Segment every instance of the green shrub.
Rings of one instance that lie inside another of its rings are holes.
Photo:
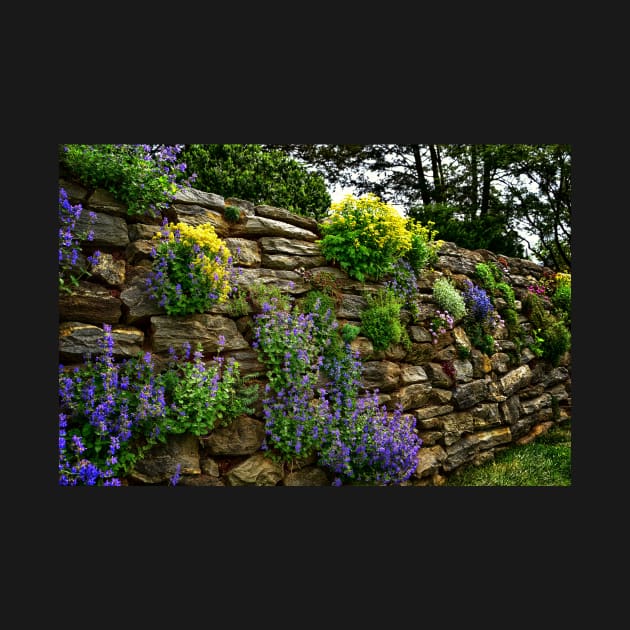
[[[425,226],[415,219],[407,218],[406,228],[410,234],[411,242],[411,248],[405,253],[404,257],[417,274],[422,270],[434,266],[439,260],[438,253],[444,242],[440,240],[435,240],[438,231],[433,229],[434,222],[429,220]]]
[[[571,341],[571,335],[564,323],[560,321],[556,321],[544,330],[544,335],[543,350],[542,354],[543,358],[550,362],[554,367],[558,365],[559,361],[564,353],[570,349]]]
[[[323,176],[315,172],[310,172],[298,162],[279,150],[265,150],[258,144],[190,144],[185,146],[181,156],[189,171],[197,174],[195,188],[219,195],[225,198],[233,197],[245,199],[257,205],[269,205],[286,209],[299,215],[310,217],[320,220],[325,216],[332,201]]]
[[[571,310],[572,300],[571,279],[571,275],[567,273],[558,273],[555,277],[555,288],[551,297],[551,301],[556,311],[569,327],[571,323]]]
[[[522,305],[523,313],[531,322],[534,328],[541,329],[545,328],[548,324],[550,319],[550,314],[546,309],[544,300],[538,295],[536,293],[528,292],[522,300]]]
[[[219,355],[210,363],[204,361],[202,346],[199,344],[191,360],[172,358],[169,364],[167,395],[172,401],[172,406],[176,409],[175,418],[170,425],[170,432],[175,433],[189,432],[198,437],[206,435],[219,426],[225,426],[243,414],[252,413],[254,403],[258,393],[257,385],[246,386],[246,379],[240,377],[239,363],[230,357],[226,362]]]
[[[358,326],[353,324],[347,323],[341,328],[341,336],[345,343],[351,343],[359,334],[362,329]]]
[[[375,350],[385,350],[390,344],[400,342],[403,336],[403,327],[400,320],[401,303],[395,297],[391,290],[380,288],[376,294],[366,296],[368,306],[361,315],[361,329],[364,335],[371,340]]]
[[[406,228],[406,221],[395,208],[382,202],[376,195],[369,193],[359,198],[347,194],[340,202],[331,204],[331,213],[321,226],[323,237],[320,242],[322,253],[328,261],[336,263],[352,277],[362,282],[367,278],[377,280],[391,271],[395,262],[407,253],[411,246],[411,237]]]
[[[488,263],[478,263],[475,267],[474,276],[478,281],[480,286],[486,290],[490,294],[494,293],[496,283],[495,276],[492,269]]]
[[[236,206],[226,205],[224,211],[224,215],[227,220],[233,223],[238,223],[241,219],[241,209]]]
[[[228,312],[234,317],[240,317],[249,313],[249,305],[247,300],[248,294],[247,290],[239,285],[236,285],[230,294],[228,302]]]
[[[283,292],[278,286],[271,284],[256,283],[248,287],[249,298],[252,302],[254,310],[261,311],[266,303],[273,304],[274,308],[280,310],[287,310],[291,308],[291,296]]]

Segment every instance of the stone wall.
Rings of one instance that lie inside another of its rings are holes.
[[[556,368],[536,358],[528,348],[521,350],[517,366],[508,354],[515,346],[508,338],[496,340],[496,352],[490,357],[473,348],[469,359],[459,359],[456,344],[467,344],[466,333],[458,326],[432,345],[428,325],[437,308],[432,300],[433,280],[442,275],[472,278],[477,263],[497,260],[496,255],[486,250],[468,251],[445,242],[434,269],[419,274],[419,316],[414,319],[403,313],[412,347],[397,344],[377,353],[368,339],[359,335],[352,343],[362,360],[364,392],[378,389],[381,402],[391,409],[400,402],[405,412],[414,415],[422,442],[416,471],[405,486],[441,485],[457,467],[490,461],[500,449],[532,439],[571,414],[570,353],[566,353]],[[59,362],[68,367],[82,363],[86,353],[97,353],[104,323],[112,325],[115,357],[124,358],[151,351],[156,360],[166,359],[169,346],[178,347],[187,340],[194,347],[200,341],[206,357],[219,351],[219,336],[226,338],[221,355],[237,359],[242,374],[265,373],[251,344],[256,305],[249,303],[247,314],[234,317],[225,303],[203,314],[169,318],[145,293],[144,283],[151,265],[151,236],[159,230],[160,220],[127,216],[126,208],[104,190],[87,190],[73,181],[59,180],[71,203],[83,205],[82,220],[86,228],[88,211],[96,213],[93,241],[83,243],[86,255],[96,248],[102,252],[101,261],[71,295],[59,294]],[[358,282],[336,267],[327,264],[316,243],[321,236],[317,222],[280,209],[189,189],[179,192],[167,215],[170,221],[197,225],[209,222],[233,253],[238,250],[239,283],[246,287],[261,283],[273,285],[294,299],[315,288],[309,278],[324,270],[338,279],[337,321],[360,324],[366,290],[377,289],[379,285]],[[261,397],[252,416],[245,416],[201,439],[187,434],[169,437],[166,445],[155,446],[123,483],[130,485],[165,485],[179,463],[182,474],[178,485],[219,486],[256,485],[329,485],[332,477],[311,461],[296,469],[273,462],[260,449],[264,436],[261,401],[264,378],[260,380]],[[523,259],[507,258],[512,286],[517,298],[517,310],[531,278],[541,278],[545,268]],[[227,205],[240,207],[241,221],[228,221],[224,214]],[[520,325],[527,328],[530,322],[520,313]]]

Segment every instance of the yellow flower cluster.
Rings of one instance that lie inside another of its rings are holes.
[[[571,285],[571,274],[564,272],[557,272],[555,275],[555,281],[557,286],[564,285]]]
[[[375,247],[380,250],[387,249],[393,256],[400,257],[411,248],[411,240],[410,235],[406,228],[406,219],[392,206],[381,201],[379,197],[372,193],[368,193],[357,199],[349,193],[340,201],[332,204],[326,231],[331,232],[338,228],[360,233],[360,238],[354,238],[356,247],[360,241],[365,247]]]
[[[418,221],[412,218],[407,218],[406,229],[413,235],[417,236],[425,242],[433,241],[438,245],[442,246],[443,241],[434,241],[434,240],[438,232],[437,230],[431,228],[435,225],[434,221],[429,220],[424,226]]]
[[[179,232],[181,242],[192,247],[196,244],[200,247],[200,252],[195,259],[195,263],[199,272],[209,278],[218,296],[217,303],[225,302],[230,292],[230,277],[228,261],[231,257],[231,253],[226,244],[217,235],[212,225],[208,223],[195,226],[182,223],[168,225],[168,242],[175,242],[175,232]],[[160,240],[164,236],[160,231],[154,235],[153,240]]]

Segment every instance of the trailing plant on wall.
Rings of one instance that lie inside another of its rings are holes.
[[[343,421],[336,423],[328,430],[320,451],[319,463],[332,471],[336,475],[332,485],[341,485],[345,482],[388,485],[393,484],[397,485],[408,479],[417,467],[417,455],[422,443],[415,430],[415,417],[409,414],[404,415],[399,404],[392,413],[388,412],[385,406],[379,403],[378,392],[357,399],[355,407],[344,409]]]
[[[315,317],[313,313],[303,314],[295,304],[290,310],[277,309],[277,300],[273,299],[263,305],[262,312],[256,316],[253,347],[258,351],[260,360],[267,366],[266,374],[268,381],[263,402],[266,436],[264,448],[272,450],[286,460],[305,458],[314,453],[317,447],[320,422],[313,395],[319,376],[319,370],[323,363],[323,354],[316,335]]]
[[[499,328],[503,326],[504,322],[495,308],[489,296],[483,288],[477,286],[467,278],[464,282],[465,288],[462,294],[466,308],[467,313],[464,319],[464,327],[473,345],[488,355],[494,353],[495,343],[494,337]]]
[[[391,291],[402,307],[407,308],[414,319],[418,316],[419,312],[417,301],[418,293],[418,288],[416,272],[410,263],[403,259],[399,259],[391,273],[391,279],[385,281],[385,287]]]
[[[83,211],[82,204],[72,205],[69,200],[65,188],[59,187],[59,210],[58,257],[59,267],[58,282],[59,290],[70,294],[73,288],[77,287],[80,279],[85,276],[90,276],[92,272],[81,262],[81,241],[93,241],[94,233],[91,227],[87,229],[78,229],[77,225],[81,218]],[[96,265],[100,258],[100,251],[96,250],[86,258],[88,265]],[[90,225],[94,224],[96,217],[95,212],[88,212]]]
[[[85,186],[106,189],[120,202],[127,205],[128,215],[143,215],[156,216],[169,207],[177,190],[184,186],[191,186],[196,178],[195,173],[185,178],[186,164],[178,161],[178,154],[183,150],[183,145],[114,144],[69,144],[60,146],[60,160],[62,165]]]
[[[241,376],[238,362],[231,357],[226,360],[219,355],[225,344],[225,338],[221,335],[218,340],[218,351],[210,362],[205,361],[201,343],[191,356],[191,348],[189,343],[184,344],[182,357],[178,357],[175,351],[171,349],[167,369],[162,378],[165,383],[167,397],[171,402],[170,409],[174,420],[167,426],[170,433],[177,434],[189,432],[196,436],[205,436],[218,426],[226,426],[239,416],[253,411],[253,404],[258,393],[258,386],[246,384],[249,378]]]

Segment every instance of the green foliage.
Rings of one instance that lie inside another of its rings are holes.
[[[544,340],[542,357],[551,363],[554,367],[558,365],[563,354],[569,350],[571,345],[571,336],[570,332],[562,321],[556,321],[544,330]]]
[[[572,293],[571,286],[571,275],[567,273],[557,273],[555,276],[555,287],[551,296],[551,301],[554,308],[559,317],[570,327],[571,321]]]
[[[447,311],[453,318],[454,322],[456,322],[465,316],[467,311],[463,297],[451,280],[445,277],[439,277],[434,281],[433,288],[433,299],[442,311]]]
[[[403,337],[403,328],[400,318],[400,312],[402,305],[391,290],[380,288],[375,295],[365,294],[368,305],[361,315],[361,329],[364,335],[372,341],[375,350],[384,350],[392,344],[400,342]]]
[[[414,218],[407,218],[406,229],[410,232],[411,246],[404,256],[416,273],[436,265],[439,260],[438,253],[444,241],[434,239],[438,232],[433,229],[434,222],[429,220],[425,226]]]
[[[350,323],[346,323],[341,330],[341,334],[342,338],[345,343],[351,343],[359,334],[361,330],[359,326]]]
[[[538,328],[534,328],[531,332],[532,336],[532,341],[530,344],[530,349],[536,357],[542,357],[544,352],[544,347],[545,339],[542,335],[542,331]]]
[[[180,433],[189,432],[196,436],[206,435],[218,426],[226,426],[239,416],[254,411],[252,406],[258,393],[257,385],[247,386],[246,381],[240,375],[238,362],[231,358],[226,361],[218,355],[211,363],[204,362],[202,347],[199,343],[191,361],[170,361],[169,387],[166,393],[177,411],[169,427],[170,433]]]
[[[495,349],[495,341],[493,336],[480,321],[468,320],[465,326],[465,330],[472,345],[473,346],[489,356],[493,354]]]
[[[306,297],[302,300],[301,305],[303,312],[308,313],[312,313],[325,314],[329,309],[333,315],[335,311],[335,302],[328,294],[318,290],[312,290],[306,293]]]
[[[507,309],[515,309],[515,296],[514,289],[510,285],[505,282],[501,281],[495,285],[495,295],[498,293],[507,303]],[[503,317],[505,309],[500,310]]]
[[[544,329],[551,323],[552,319],[545,307],[545,303],[540,296],[529,291],[522,300],[522,305],[523,313],[530,321],[535,329]]]
[[[477,263],[475,267],[474,276],[478,281],[480,286],[486,290],[489,295],[494,294],[496,282],[495,276],[492,269],[488,263]]]
[[[459,247],[472,250],[481,249],[486,249],[493,252],[499,252],[506,256],[521,258],[525,255],[517,232],[509,227],[509,220],[506,215],[494,214],[473,217],[463,216],[458,207],[440,203],[435,203],[424,206],[415,206],[409,210],[409,216],[423,222],[433,221],[435,228],[443,241],[453,242]]]
[[[201,190],[220,195],[225,198],[234,197],[248,200],[257,205],[269,205],[286,209],[299,215],[320,219],[326,216],[331,200],[325,181],[319,173],[309,171],[297,161],[278,150],[266,151],[259,144],[188,144],[183,150],[181,156],[189,171],[197,174],[195,187]]]
[[[320,243],[322,252],[327,260],[339,263],[340,267],[352,277],[362,282],[367,278],[378,280],[384,275],[392,270],[393,264],[411,248],[411,237],[406,228],[406,221],[395,208],[384,203],[375,195],[368,194],[358,199],[351,195],[346,195],[340,202],[332,204],[330,215],[321,227],[323,237]]]
[[[282,291],[277,285],[258,283],[248,287],[249,298],[255,310],[261,311],[265,304],[273,304],[275,309],[286,311],[291,308],[291,297]]]
[[[241,219],[241,210],[237,206],[225,205],[224,215],[227,220],[233,223],[238,223]]]
[[[232,261],[231,254],[224,242],[218,238],[211,224],[192,226],[181,223],[169,225],[165,219],[162,230],[152,238],[156,244],[152,253],[153,260],[152,269],[147,281],[147,286],[150,297],[163,307],[168,315],[185,315],[205,312],[215,305],[226,301],[231,291]]]
[[[61,145],[60,158],[62,165],[85,186],[106,189],[120,202],[126,204],[129,215],[143,215],[158,216],[161,211],[169,207],[174,194],[180,185],[187,184],[192,180],[184,180],[185,165],[175,164],[182,145],[101,144],[90,145],[78,144]]]
[[[249,313],[249,305],[247,299],[248,295],[248,291],[238,284],[232,290],[229,296],[228,303],[228,312],[234,317],[240,317]]]
[[[508,338],[513,339],[518,337],[522,334],[522,330],[518,323],[518,314],[514,308],[509,308],[509,307],[502,310],[501,313],[505,326],[508,332]]]
[[[571,348],[571,334],[564,320],[549,312],[549,301],[535,293],[529,292],[523,300],[523,311],[533,325],[534,341],[529,347],[537,357],[541,357],[556,366],[564,353]]]
[[[466,360],[471,358],[472,354],[470,349],[464,345],[460,343],[455,343],[456,346],[458,357],[463,360]]]
[[[68,371],[59,365],[60,438],[59,469],[61,485],[120,485],[119,477],[127,475],[152,446],[166,442],[168,435],[189,431],[195,435],[204,435],[217,426],[226,424],[243,413],[250,413],[258,391],[256,386],[250,386],[240,376],[237,362],[230,359],[226,364],[218,354],[206,364],[200,347],[189,361],[190,346],[185,347],[185,355],[179,358],[172,352],[167,368],[157,372],[151,353],[146,353],[118,362],[113,359],[113,339],[110,325],[104,325],[105,336],[99,343],[101,350],[94,358],[87,356],[83,364]]]

